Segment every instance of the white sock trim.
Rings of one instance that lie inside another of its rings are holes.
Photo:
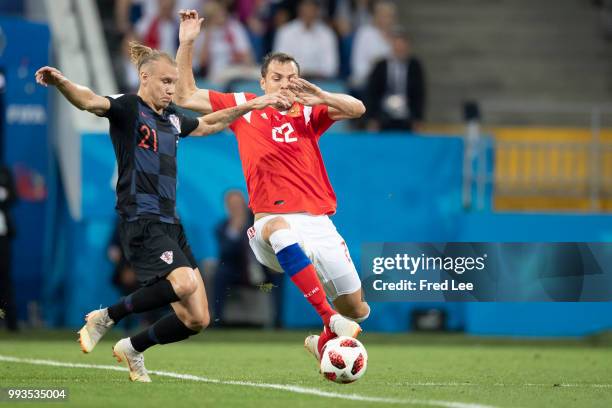
[[[298,242],[298,238],[296,233],[290,229],[279,229],[271,234],[269,238],[270,243],[275,254],[279,252],[285,248]]]

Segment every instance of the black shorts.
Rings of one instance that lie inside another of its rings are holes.
[[[119,228],[120,241],[126,258],[133,267],[140,284],[144,286],[152,284],[164,278],[176,268],[183,267],[198,268],[197,263],[188,244],[182,225],[165,223],[158,221],[146,219],[140,219],[133,222],[121,221]]]

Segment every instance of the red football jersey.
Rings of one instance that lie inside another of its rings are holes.
[[[237,138],[240,156],[249,194],[249,206],[254,213],[285,213],[306,212],[314,215],[333,214],[336,209],[336,197],[327,174],[318,145],[319,137],[335,122],[328,116],[328,107],[324,105],[304,106],[296,103],[288,112],[281,112],[271,107],[261,110],[251,111],[233,122],[230,127]],[[209,90],[210,99],[213,111],[239,105],[256,97],[253,93],[221,93]]]

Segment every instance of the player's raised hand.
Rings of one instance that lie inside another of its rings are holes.
[[[180,21],[179,34],[179,39],[180,43],[186,43],[195,41],[200,31],[204,18],[199,18],[198,12],[195,10],[179,10]]]
[[[274,107],[280,110],[287,110],[292,106],[292,102],[287,96],[283,95],[279,92],[274,92],[276,93],[267,94],[251,100],[250,102],[254,110],[260,110],[270,106]]]
[[[289,83],[288,87],[295,95],[295,100],[303,105],[310,106],[316,105],[324,103],[324,98],[325,92],[319,87],[304,79],[300,78],[292,78]]]
[[[47,85],[56,86],[67,79],[62,74],[58,69],[53,67],[45,66],[36,71],[35,78],[37,83],[46,87]]]

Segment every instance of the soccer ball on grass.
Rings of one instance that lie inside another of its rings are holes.
[[[361,342],[353,338],[345,336],[341,336],[328,341],[324,346],[322,350],[320,364],[320,371],[325,378],[331,381],[339,383],[351,383],[362,377],[366,371],[368,358],[366,350]]]

